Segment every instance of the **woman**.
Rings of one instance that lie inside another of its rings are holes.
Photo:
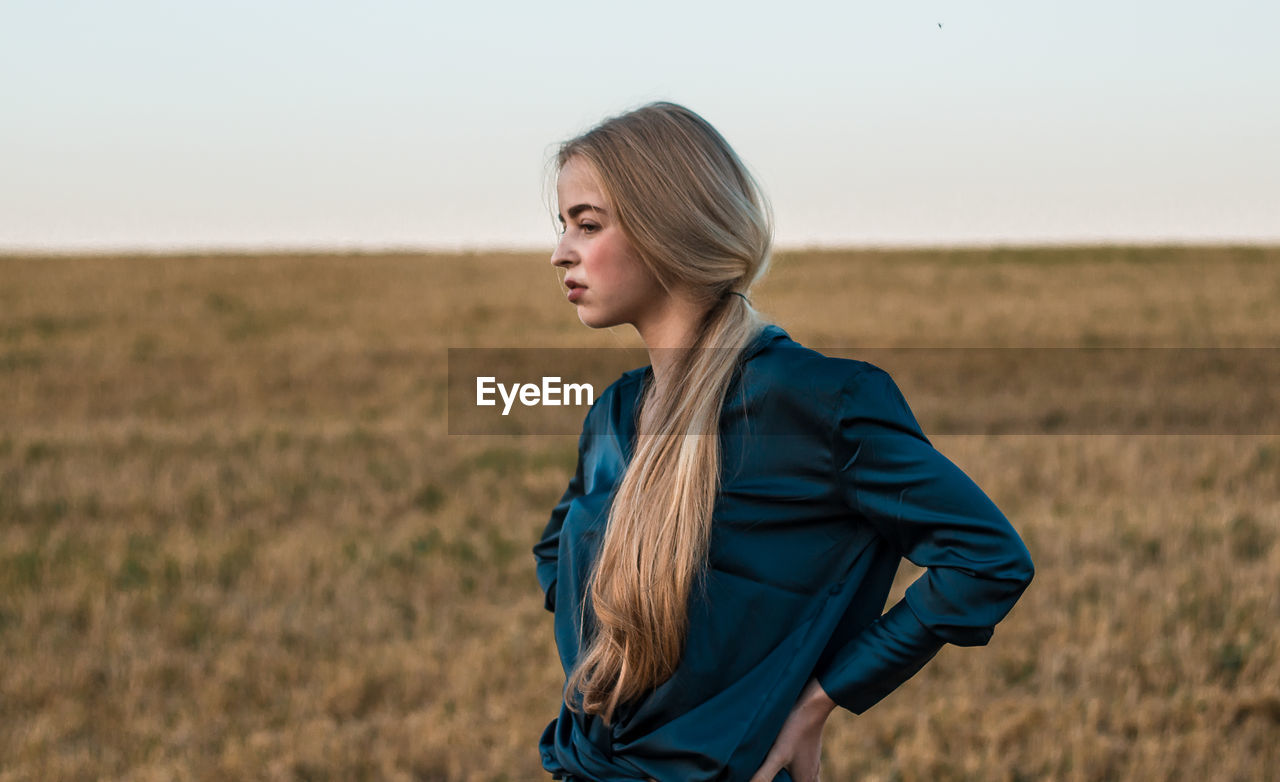
[[[557,778],[577,780],[818,780],[822,725],[836,705],[861,714],[921,668],[944,644],[983,645],[1033,577],[1033,564],[1020,538],[991,500],[926,438],[890,375],[868,362],[826,357],[795,342],[780,326],[762,322],[745,295],[767,267],[772,239],[768,207],[754,179],[720,134],[701,117],[679,105],[659,101],[613,118],[561,146],[557,159],[557,207],[563,231],[552,258],[583,323],[594,329],[631,323],[648,347],[651,365],[625,373],[599,396],[583,422],[577,469],[533,551],[567,679],[559,716],[549,724],[540,741],[543,766]],[[901,557],[928,569],[887,613],[880,616]]]

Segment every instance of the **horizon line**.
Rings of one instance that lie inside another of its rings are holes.
[[[0,245],[0,257],[84,257],[129,255],[152,256],[335,255],[484,254],[539,254],[549,252],[551,247],[516,244],[503,244],[323,243],[314,244],[265,242],[252,244],[225,243],[156,245],[146,244],[86,246]],[[1111,237],[1022,239],[984,239],[949,241],[923,241],[815,242],[777,244],[772,249],[773,253],[832,252],[847,251],[906,251],[1099,248],[1136,247],[1145,248],[1242,247],[1261,248],[1280,247],[1280,236],[1267,238],[1211,237],[1191,239],[1187,238]]]

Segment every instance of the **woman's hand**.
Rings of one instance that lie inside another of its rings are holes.
[[[823,689],[815,678],[810,680],[787,718],[763,763],[750,782],[772,782],[780,770],[786,768],[795,782],[818,782],[820,773],[820,756],[823,727],[827,718],[836,705]]]

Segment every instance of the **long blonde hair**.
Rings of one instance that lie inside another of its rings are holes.
[[[718,428],[721,409],[740,353],[765,323],[741,295],[768,269],[774,217],[758,183],[719,132],[695,112],[670,102],[654,102],[609,119],[561,145],[555,162],[558,172],[573,158],[588,162],[615,209],[617,222],[644,264],[668,292],[678,285],[693,292],[706,311],[693,349],[682,351],[672,370],[676,381],[642,390],[635,450],[614,494],[600,551],[589,577],[580,622],[585,631],[589,602],[596,621],[566,684],[564,701],[571,710],[597,714],[608,725],[618,705],[635,699],[668,679],[679,663],[687,636],[689,599],[705,572],[713,509],[719,489],[721,462]]]

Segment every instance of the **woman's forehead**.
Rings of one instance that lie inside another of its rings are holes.
[[[561,168],[558,175],[558,181],[563,183],[569,182],[578,187],[589,187],[593,189],[600,190],[599,176],[595,167],[591,162],[579,156],[572,156]]]
[[[567,198],[582,200],[589,199],[598,206],[607,206],[609,200],[606,192],[594,167],[587,161],[574,156],[563,166],[557,176],[557,191],[561,201]]]

